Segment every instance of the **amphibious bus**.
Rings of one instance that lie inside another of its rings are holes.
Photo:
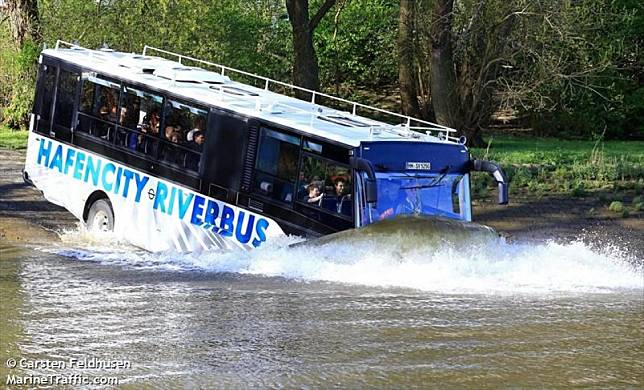
[[[454,129],[280,82],[210,62],[146,46],[142,54],[126,53],[105,48],[94,50],[59,40],[53,49],[44,49],[39,59],[39,70],[24,175],[51,202],[64,207],[94,230],[110,231],[149,251],[254,248],[283,234],[316,237],[377,222],[405,214],[436,216],[463,221],[471,221],[470,172],[477,169],[490,172],[499,186],[499,203],[507,203],[507,181],[501,169],[492,163],[471,159],[463,138],[456,138]],[[293,97],[293,92],[307,94],[307,101]]]

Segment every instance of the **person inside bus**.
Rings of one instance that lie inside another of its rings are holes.
[[[118,105],[116,101],[117,100],[115,94],[116,91],[109,88],[103,88],[103,91],[101,99],[102,103],[99,109],[99,112],[103,120],[111,122],[116,122]]]
[[[405,194],[406,196],[403,202],[399,204],[396,210],[396,214],[420,214],[422,211],[422,205],[418,188],[413,188],[414,184],[409,184],[405,190]]]
[[[193,142],[188,143],[188,147],[192,149],[198,153],[190,152],[186,157],[186,167],[195,171],[198,171],[198,167],[201,155],[205,141],[205,136],[204,132],[198,131],[193,134]]]
[[[153,110],[144,118],[144,122],[141,128],[142,133],[149,135],[140,135],[140,140],[138,148],[142,152],[152,156],[156,156],[158,149],[159,145],[159,141],[154,138],[159,135],[159,131],[160,117],[157,111]]]
[[[108,88],[102,88],[102,91],[98,113],[103,121],[115,123],[118,118],[117,111],[118,107],[116,94],[118,91]],[[102,138],[106,138],[110,136],[109,131],[110,127],[107,123],[103,123],[97,124],[96,133],[95,135]]]
[[[287,149],[281,148],[277,168],[277,176],[283,184],[279,195],[279,199],[290,203],[293,199],[294,185],[287,182],[291,182],[295,180],[297,173],[297,155],[292,153],[292,149]]]
[[[304,201],[307,203],[320,205],[322,199],[324,195],[321,193],[319,183],[317,182],[311,182],[307,187],[308,194],[304,196]]]
[[[345,194],[346,184],[346,179],[340,176],[335,178],[333,182],[334,184],[334,191],[329,200],[324,199],[323,204],[326,208],[335,212],[340,213],[347,215],[352,214],[350,209],[351,203],[350,194]]]
[[[181,144],[181,133],[177,130],[169,126],[166,127],[165,136],[166,138],[171,144],[165,144],[164,143],[163,150],[163,155],[162,157],[164,161],[175,164],[183,164],[183,153],[177,148],[172,145],[173,144]]]
[[[186,140],[189,142],[193,141],[195,132],[199,131],[203,132],[205,129],[205,118],[201,116],[197,116],[197,117],[194,122],[194,128],[187,133],[186,136]]]
[[[124,127],[129,129],[133,129],[137,127],[137,121],[139,113],[139,109],[138,105],[134,105],[130,107],[122,107],[119,122],[120,125]],[[121,130],[116,134],[120,134],[121,139],[117,141],[122,144],[129,149],[136,150],[138,142],[138,133],[131,131]],[[125,136],[123,139],[123,134]]]
[[[395,208],[401,203],[398,198],[398,190],[399,186],[393,183],[389,183],[385,181],[383,181],[378,184],[382,187],[382,191],[379,192],[383,195],[378,199],[378,208],[377,208],[379,220],[383,220],[390,217],[394,215]]]

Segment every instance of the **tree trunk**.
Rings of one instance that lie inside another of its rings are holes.
[[[318,63],[313,44],[313,32],[322,18],[335,3],[335,0],[326,0],[311,20],[309,17],[309,0],[287,0],[286,5],[293,31],[293,46],[294,50],[293,71],[293,83],[298,86],[313,90],[319,90],[319,72]],[[305,99],[311,95],[299,91],[295,95]]]
[[[40,22],[39,18],[37,0],[6,0],[6,8],[10,23],[11,36],[16,46],[21,48],[25,41],[30,40],[36,42],[40,42],[42,38],[40,31]]]
[[[453,56],[451,31],[452,23],[453,0],[436,0],[432,9],[431,50],[431,69],[430,73],[431,77],[430,83],[431,99],[437,123],[458,129],[461,125],[456,87],[456,76]]]
[[[414,68],[414,61],[413,38],[414,34],[413,27],[415,16],[415,0],[400,0],[400,6],[398,40],[399,68],[399,81],[401,98],[402,110],[404,114],[415,117],[420,117],[420,113]]]

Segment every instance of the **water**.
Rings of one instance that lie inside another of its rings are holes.
[[[337,245],[285,247],[293,239],[249,253],[149,254],[113,240],[105,242],[80,231],[65,233],[62,244],[39,248],[0,247],[1,362],[14,358],[61,360],[85,358],[128,360],[130,367],[118,370],[0,368],[2,381],[7,374],[106,375],[118,378],[120,385],[143,384],[153,387],[330,387],[561,387],[568,386],[641,388],[644,384],[644,275],[640,264],[618,248],[600,245],[594,248],[580,242],[508,244],[497,240],[462,252],[447,244],[437,248],[382,247],[368,241]]]

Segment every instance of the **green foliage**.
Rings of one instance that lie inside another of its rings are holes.
[[[97,2],[93,0],[44,0],[40,3],[45,39],[51,45],[58,39],[77,41],[88,47],[99,47],[105,43],[117,50],[140,52],[146,44],[257,73],[287,81],[290,76],[290,60],[291,54],[290,27],[287,18],[284,4],[278,0],[222,0],[215,2],[200,0],[171,1],[167,0],[116,0],[108,2]]]
[[[644,137],[644,88],[641,83],[641,75],[644,69],[640,53],[644,31],[642,2],[627,0],[590,0],[582,2],[556,2],[540,9],[533,21],[541,30],[533,28],[535,43],[521,53],[514,63],[525,70],[525,81],[533,80],[532,88],[526,88],[522,106],[532,119],[531,126],[541,135],[596,137],[602,133],[609,138],[633,136]]]
[[[9,38],[8,28],[7,24],[0,24],[0,68],[0,123],[4,123],[14,129],[25,128],[28,123],[28,115],[31,110],[35,85],[35,72],[39,49],[33,42],[27,41],[19,48],[13,47]]]
[[[492,110],[502,108],[513,112],[540,134],[592,138],[600,134],[610,138],[644,134],[644,62],[641,50],[644,34],[644,3],[637,0],[601,0],[550,2],[487,0],[464,0],[455,3],[453,22],[454,54],[463,123],[485,124]],[[209,60],[285,81],[291,80],[293,50],[290,24],[283,0],[108,0],[39,0],[42,38],[50,48],[58,38],[95,48],[105,43],[117,50],[140,52],[145,44]],[[338,0],[316,28],[314,36],[323,90],[373,103],[385,101],[389,108],[397,109],[398,50],[397,45],[399,0]],[[12,47],[6,19],[0,27],[0,119],[13,127],[24,127],[33,96],[34,64],[40,48],[28,42],[21,48]],[[417,17],[415,25],[419,92],[423,106],[430,102],[431,0],[420,0],[416,3]],[[542,165],[568,159],[563,147],[558,149],[563,156],[535,147],[523,156]],[[630,162],[608,161],[611,166],[622,165],[598,172],[604,181],[619,174],[634,175]],[[517,182],[530,182],[532,172],[517,172]],[[310,1],[311,16],[316,12],[323,0]],[[589,176],[580,165],[577,174]],[[606,158],[618,157],[606,152]]]
[[[350,1],[339,1],[340,7],[330,11],[315,31],[315,43],[319,60],[322,84],[329,87],[335,85],[337,90],[341,84],[358,85],[369,88],[374,88],[395,83],[397,78],[397,51],[396,47],[398,4],[398,0],[352,0]]]

